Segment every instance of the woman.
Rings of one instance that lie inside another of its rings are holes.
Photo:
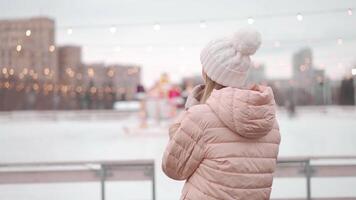
[[[203,77],[206,84],[195,87],[186,104],[186,109],[169,129],[170,140],[163,157],[162,168],[166,175],[177,180],[186,180],[181,196],[181,200],[260,200],[269,199],[280,141],[279,129],[275,114],[275,103],[273,93],[270,87],[256,85],[250,88],[245,88],[245,82],[251,62],[250,55],[254,54],[260,45],[260,34],[254,30],[247,29],[238,32],[232,36],[210,42],[203,50],[201,54],[201,61],[203,68]]]

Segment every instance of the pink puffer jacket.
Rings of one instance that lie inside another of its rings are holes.
[[[258,86],[251,90],[245,90],[229,87],[213,91],[206,104],[194,105],[182,113],[177,122],[172,125],[169,130],[170,140],[163,157],[162,167],[167,176],[177,180],[186,180],[182,193],[181,200],[262,200],[269,199],[280,141],[279,129],[275,114],[275,102],[271,87]]]

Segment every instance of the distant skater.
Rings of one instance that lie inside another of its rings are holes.
[[[175,180],[186,180],[181,195],[181,200],[265,200],[270,198],[274,170],[275,170],[280,141],[280,135],[275,113],[275,103],[272,88],[260,85],[256,85],[246,88],[245,81],[251,64],[250,55],[254,54],[261,44],[260,34],[252,29],[243,29],[231,36],[212,41],[202,50],[201,55],[202,73],[205,84],[195,87],[187,100],[185,109],[169,129],[169,142],[163,157],[162,168],[166,175]]]

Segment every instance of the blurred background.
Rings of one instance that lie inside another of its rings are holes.
[[[68,0],[56,1],[34,0],[0,0],[0,199],[21,200],[128,199],[132,200],[145,199],[173,200],[179,198],[182,182],[171,181],[161,171],[160,162],[168,138],[167,129],[173,118],[182,110],[187,97],[194,86],[201,83],[200,50],[212,39],[229,35],[240,28],[250,26],[259,30],[262,35],[262,46],[252,58],[254,62],[249,74],[248,83],[268,85],[273,89],[277,104],[282,137],[279,166],[273,186],[272,199],[356,199],[356,109],[355,105],[356,75],[356,2],[352,0],[271,0],[219,0],[164,0]]]

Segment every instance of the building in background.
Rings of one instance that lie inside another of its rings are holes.
[[[331,98],[331,91],[329,79],[325,75],[325,70],[315,68],[313,61],[313,56],[311,48],[304,48],[294,54],[292,59],[293,67],[293,86],[296,93],[294,96],[296,98],[294,102],[298,105],[321,105],[330,104]]]
[[[87,64],[82,62],[82,51],[80,46],[67,45],[58,47],[55,43],[55,24],[54,20],[44,17],[36,18],[9,20],[0,20],[0,110],[43,109],[107,109],[112,108],[113,103],[118,100],[131,100],[135,98],[136,88],[140,83],[141,77],[141,71],[139,66],[135,65],[114,65],[108,66],[103,63]]]
[[[12,20],[0,20],[0,66],[6,67],[10,74],[16,73],[20,75],[21,73],[25,75],[32,70],[36,72],[31,74],[34,77],[39,80],[47,80],[49,74],[57,74],[57,57],[55,49],[55,23],[52,19],[40,17],[41,18],[35,18]],[[56,76],[53,76],[54,80],[55,81]]]

